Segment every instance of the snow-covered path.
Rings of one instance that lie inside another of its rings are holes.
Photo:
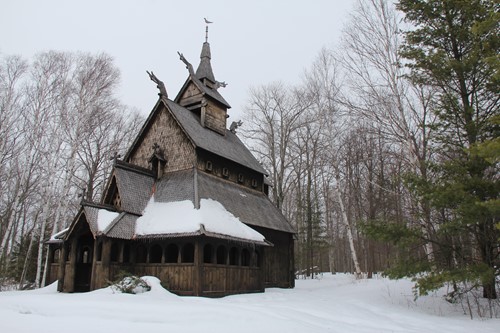
[[[391,281],[386,279],[356,280],[348,275],[332,275],[327,274],[322,279],[308,280],[298,280],[296,289],[268,289],[262,294],[239,295],[216,299],[189,297],[180,297],[170,294],[151,278],[153,287],[151,292],[135,295],[113,293],[109,288],[82,294],[63,294],[55,292],[55,285],[34,291],[0,293],[0,332],[10,333],[21,332],[52,332],[69,331],[73,333],[128,332],[225,332],[377,332],[500,332],[500,319],[472,320],[462,312],[461,307],[449,304],[439,294],[423,297],[414,302],[410,282],[406,280]]]

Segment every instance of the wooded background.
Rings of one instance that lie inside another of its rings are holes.
[[[453,297],[459,297],[478,286],[483,285],[483,297],[496,298],[495,279],[499,274],[499,179],[498,165],[500,152],[499,129],[499,6],[492,1],[401,1],[395,5],[383,0],[360,0],[344,30],[340,44],[331,49],[323,49],[305,72],[302,84],[291,86],[279,81],[252,88],[243,127],[246,138],[268,171],[273,185],[271,198],[297,228],[296,265],[298,273],[309,276],[322,271],[366,273],[383,272],[393,277],[413,276],[417,279],[417,292],[425,293],[450,282]]]

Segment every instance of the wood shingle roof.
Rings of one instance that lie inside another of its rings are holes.
[[[227,130],[224,136],[200,125],[200,121],[198,116],[187,109],[168,99],[162,99],[161,101],[174,116],[189,137],[196,146],[210,152],[225,158],[263,174],[267,174],[265,170],[248,149],[241,141],[235,133]]]

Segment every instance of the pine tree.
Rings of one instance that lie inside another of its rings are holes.
[[[493,121],[499,114],[499,79],[500,65],[499,10],[497,2],[493,0],[399,0],[398,9],[404,12],[406,21],[413,25],[413,29],[405,32],[405,42],[401,50],[411,69],[411,79],[438,89],[439,94],[434,111],[438,117],[434,142],[438,158],[431,167],[436,177],[432,182],[419,181],[416,177],[410,183],[414,191],[430,201],[435,211],[434,224],[437,236],[434,240],[438,252],[432,274],[418,280],[418,285],[423,291],[436,288],[447,282],[458,283],[472,280],[483,287],[483,296],[490,299],[496,298],[495,279],[500,273],[498,269],[500,233],[496,226],[499,220],[499,205],[498,158],[490,158],[488,147],[497,147],[500,128],[498,122]],[[421,269],[430,269],[427,265]]]

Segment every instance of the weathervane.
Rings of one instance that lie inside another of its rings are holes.
[[[213,22],[206,19],[208,18],[204,18],[205,23],[207,24],[206,27],[206,33],[205,42],[208,42],[208,24],[212,24]]]

